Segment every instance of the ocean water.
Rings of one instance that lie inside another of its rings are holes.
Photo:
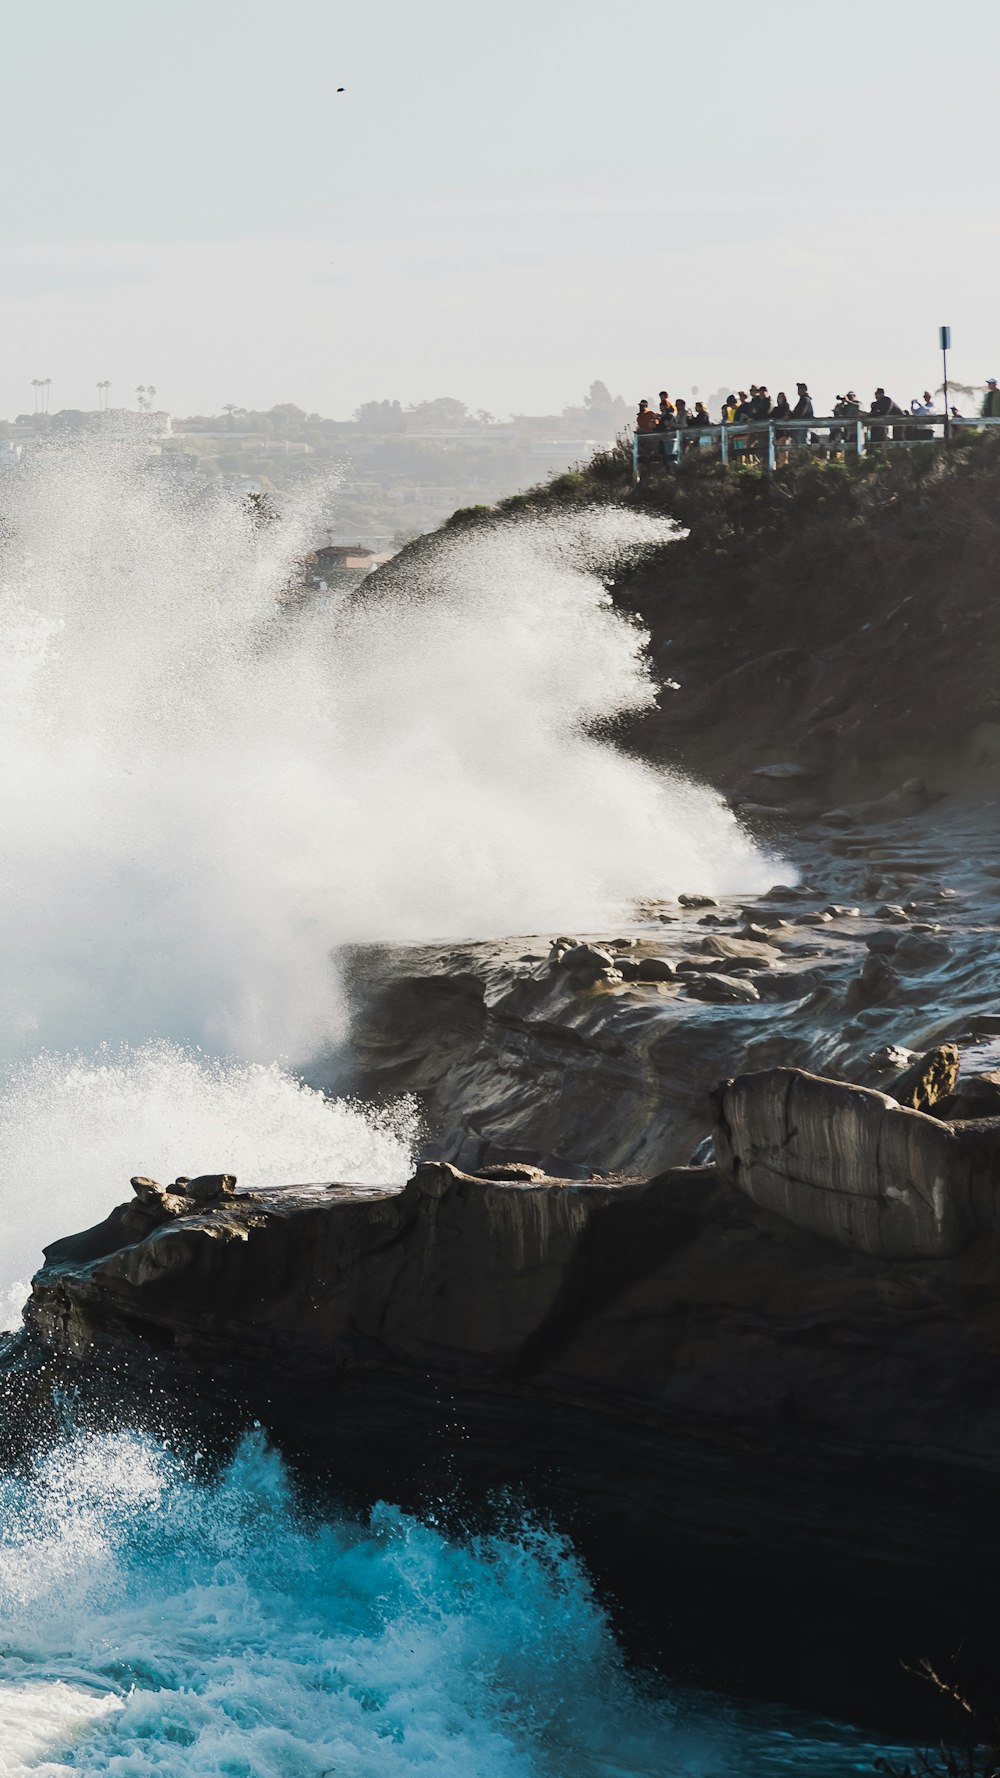
[[[301,1066],[344,1034],[346,1010],[332,950],[354,941],[458,938],[618,923],[635,897],[762,889],[776,874],[712,791],[627,757],[608,727],[654,695],[643,633],[613,610],[605,582],[623,563],[670,544],[672,527],[638,514],[581,513],[445,539],[418,567],[398,569],[357,597],[288,605],[281,597],[316,526],[307,501],[261,531],[241,506],[153,473],[133,450],[104,446],[41,451],[4,483],[0,519],[0,953],[0,1321],[13,1326],[44,1242],[97,1221],[128,1194],[128,1176],[233,1171],[247,1187],[320,1179],[402,1182],[420,1143],[417,1107],[333,1102],[305,1083]],[[0,1474],[0,1772],[196,1778],[715,1778],[869,1772],[874,1751],[853,1731],[679,1691],[629,1675],[573,1547],[528,1516],[466,1538],[382,1502],[366,1517],[306,1510],[276,1455],[254,1435],[221,1475],[136,1433],[92,1435],[80,1425],[23,1474]]]
[[[74,1772],[123,1778],[454,1778],[830,1778],[871,1771],[879,1748],[854,1731],[642,1683],[627,1673],[583,1568],[563,1538],[528,1519],[464,1539],[381,1502],[366,1517],[314,1517],[300,1505],[282,1464],[259,1434],[248,1436],[223,1474],[203,1477],[174,1454],[136,1435],[77,1435],[39,1458],[33,1474],[0,1482],[0,1771],[6,1778]]]

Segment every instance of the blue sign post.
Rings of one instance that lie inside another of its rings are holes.
[[[944,423],[944,437],[946,445],[951,443],[952,427],[949,400],[948,371],[947,355],[951,345],[951,330],[949,325],[942,325],[939,330],[939,338],[943,361],[943,385],[945,418]]]

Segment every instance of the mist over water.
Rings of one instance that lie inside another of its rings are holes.
[[[668,521],[604,509],[454,533],[352,591],[290,603],[285,595],[318,528],[306,497],[263,526],[243,503],[172,477],[118,440],[40,450],[4,482],[0,550],[0,945],[5,970],[0,1019],[0,1305],[6,1321],[45,1240],[105,1215],[137,1170],[159,1176],[227,1167],[249,1185],[325,1177],[404,1179],[416,1137],[410,1109],[390,1129],[354,1107],[333,1108],[286,1072],[344,1033],[344,1010],[331,949],[346,942],[480,936],[593,926],[623,918],[635,896],[763,886],[771,871],[714,793],[625,757],[599,731],[655,696],[642,631],[613,610],[605,578],[675,535]]]
[[[623,756],[600,731],[654,697],[642,632],[613,611],[604,577],[673,535],[664,522],[603,510],[452,535],[351,593],[292,603],[282,597],[316,528],[306,504],[261,527],[240,503],[174,482],[122,447],[41,451],[4,484],[0,527],[0,923],[0,1320],[13,1326],[43,1241],[98,1220],[128,1193],[128,1177],[233,1169],[248,1188],[304,1180],[404,1181],[420,1136],[415,1106],[405,1100],[385,1111],[325,1099],[293,1069],[344,1030],[333,948],[346,942],[482,936],[617,924],[635,897],[763,887],[772,873],[715,794]],[[449,1778],[615,1778],[722,1778],[737,1754],[745,1778],[855,1770],[856,1741],[756,1723],[633,1685],[572,1549],[526,1519],[464,1542],[383,1505],[367,1521],[305,1514],[276,1458],[251,1439],[222,1476],[210,1480],[138,1434],[94,1437],[80,1430],[23,1476],[0,1474],[0,1772],[185,1778],[398,1778],[429,1770]]]
[[[331,594],[294,609],[276,603],[313,531],[304,509],[261,529],[241,503],[182,487],[120,447],[40,451],[12,481],[0,560],[0,811],[5,843],[0,889],[0,939],[7,975],[0,1044],[8,1053],[164,1037],[255,1060],[304,1059],[341,1018],[329,947],[348,941],[484,936],[613,920],[635,896],[762,886],[768,870],[715,794],[647,768],[586,731],[653,699],[643,634],[613,610],[601,576],[674,535],[669,522],[610,510],[499,525],[447,538],[411,569],[394,565],[358,597]]]

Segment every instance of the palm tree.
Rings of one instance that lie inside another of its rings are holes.
[[[39,411],[39,391],[42,386],[42,379],[35,378],[30,382],[35,392],[34,399],[34,411],[36,415]]]
[[[44,391],[43,404],[43,412],[47,414],[49,411],[49,391],[52,379],[47,377],[41,380],[41,385]]]
[[[96,386],[99,394],[99,411],[107,409],[109,400],[110,380],[98,381]]]
[[[153,401],[157,393],[155,386],[146,385],[146,400],[147,412],[153,407]]]

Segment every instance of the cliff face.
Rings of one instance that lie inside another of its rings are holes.
[[[857,463],[793,462],[771,478],[751,471],[727,471],[691,452],[676,473],[651,462],[634,488],[628,455],[603,453],[570,483],[565,477],[518,499],[516,510],[560,511],[576,502],[609,502],[669,516],[687,529],[689,535],[616,583],[613,596],[649,628],[661,692],[657,710],[633,726],[630,739],[648,755],[687,767],[753,803],[759,794],[753,767],[794,762],[806,769],[810,782],[769,799],[782,802],[844,795],[854,786],[882,788],[915,771],[941,789],[1000,782],[1000,638],[991,617],[1000,589],[1000,453],[995,438],[968,436],[947,455],[934,447],[888,450]]]
[[[98,1228],[50,1248],[25,1313],[30,1342],[90,1378],[115,1373],[115,1388],[140,1395],[151,1383],[182,1400],[197,1395],[261,1420],[291,1447],[334,1465],[340,1484],[401,1495],[521,1485],[571,1519],[607,1579],[661,1617],[667,1591],[696,1647],[705,1586],[729,1611],[742,1662],[752,1670],[751,1623],[770,1652],[822,1600],[824,1668],[841,1679],[831,1647],[850,1625],[850,1667],[867,1639],[862,1609],[878,1608],[879,1681],[916,1634],[969,1631],[996,1548],[991,1529],[1000,1457],[1000,1315],[995,1284],[1000,1242],[981,1234],[950,1259],[894,1261],[847,1250],[760,1209],[711,1167],[673,1170],[651,1180],[611,1183],[470,1176],[444,1164],[424,1164],[404,1188],[314,1185],[195,1203],[179,1193],[122,1208]]]
[[[727,1075],[791,1065],[873,1086],[890,1085],[900,1047],[922,1051],[946,1035],[959,1043],[963,1068],[975,1076],[1000,1061],[989,1033],[1000,1027],[992,970],[997,938],[1000,834],[993,805],[937,801],[910,817],[856,819],[835,835],[815,831],[787,842],[803,879],[752,901],[722,898],[709,908],[671,903],[641,908],[624,936],[594,933],[580,969],[555,937],[462,945],[358,949],[347,960],[355,1016],[337,1087],[369,1097],[412,1091],[423,1103],[428,1137],[424,1153],[471,1171],[513,1157],[567,1174],[654,1172],[689,1161],[708,1130],[708,1094]]]

